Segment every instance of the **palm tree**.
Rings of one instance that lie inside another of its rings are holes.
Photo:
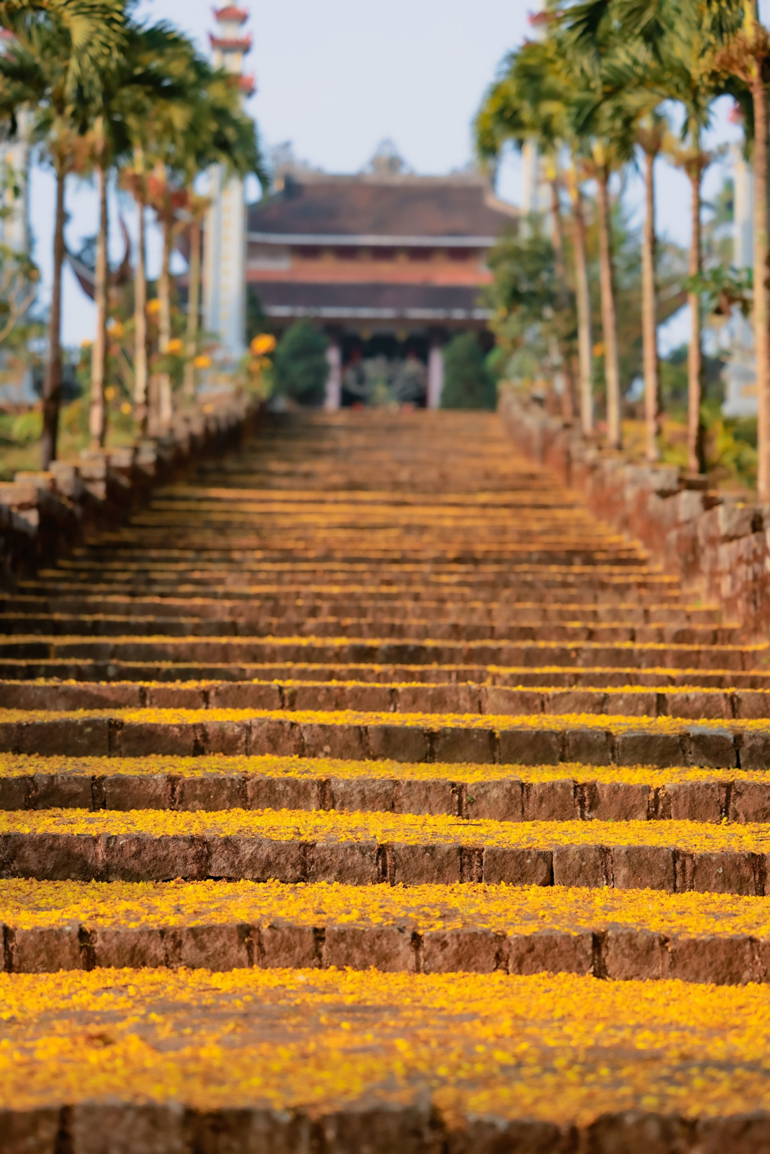
[[[529,141],[545,154],[551,201],[550,217],[556,277],[559,288],[558,312],[563,325],[571,310],[571,294],[566,274],[561,199],[561,180],[559,158],[565,134],[565,116],[563,82],[554,67],[552,46],[547,40],[528,41],[506,59],[506,73],[490,88],[476,118],[475,127],[477,151],[484,162],[496,158],[507,140],[521,150]],[[586,404],[586,396],[590,399],[590,322],[587,328],[581,315],[578,321],[581,375],[581,419],[584,427],[592,406]],[[562,412],[566,421],[572,421],[574,401],[574,385],[570,344],[562,333],[557,342],[560,366],[563,374]],[[576,296],[581,313],[587,306],[588,296],[586,264],[576,260],[579,284]],[[583,344],[588,347],[588,357],[584,356]]]
[[[619,101],[624,110],[620,120],[632,131],[633,141],[644,155],[645,213],[642,246],[642,334],[645,393],[646,454],[649,461],[658,460],[657,441],[660,411],[659,362],[657,329],[658,303],[656,257],[657,242],[655,219],[656,204],[655,163],[663,148],[668,122],[659,110],[662,96],[649,85],[650,70],[655,64],[648,46],[640,37],[616,36],[610,46],[610,58],[605,70],[608,98]],[[598,37],[602,22],[593,31],[594,38]]]
[[[147,261],[146,218],[147,198],[144,147],[137,141],[134,146],[131,162],[121,174],[122,183],[133,195],[138,211],[138,230],[137,259],[134,274],[134,362],[133,410],[135,422],[142,437],[148,432],[148,335],[147,312]]]
[[[635,138],[644,153],[645,171],[645,214],[642,253],[642,321],[645,400],[646,456],[650,462],[655,462],[659,456],[657,439],[659,430],[660,409],[659,353],[657,329],[657,246],[656,225],[655,162],[662,149],[667,123],[654,106],[641,117]]]
[[[193,361],[197,345],[200,307],[202,222],[210,202],[208,198],[196,195],[194,185],[197,173],[215,164],[223,165],[227,173],[244,177],[250,173],[256,174],[264,192],[270,187],[270,177],[261,150],[255,124],[242,110],[240,94],[226,73],[215,72],[204,75],[201,97],[197,105],[191,128],[184,141],[181,170],[187,192],[190,242],[189,283],[186,337],[185,394],[192,397],[195,389],[195,369]]]
[[[569,107],[573,134],[581,144],[586,166],[596,182],[602,328],[607,405],[607,440],[611,447],[620,448],[622,444],[621,397],[609,186],[611,175],[632,160],[634,148],[634,112],[618,83],[618,76],[626,62],[626,47],[615,20],[610,18],[602,0],[573,4],[566,0],[554,0],[555,19],[554,24],[563,66],[572,83],[573,95]]]
[[[592,379],[593,372],[592,365],[593,358],[591,312],[588,269],[587,232],[578,158],[573,151],[570,167],[567,173],[567,187],[571,204],[572,226],[572,239],[575,269],[576,300],[578,323],[578,345],[581,419],[581,430],[586,437],[592,435],[594,430],[594,413]]]
[[[758,407],[758,497],[761,502],[770,502],[770,291],[768,205],[770,175],[768,161],[768,90],[770,86],[770,36],[760,21],[757,0],[705,0],[705,30],[712,42],[713,79],[721,88],[726,83],[735,96],[742,94],[733,87],[736,79],[750,99],[753,124],[754,212],[754,292],[753,315],[755,342]]]
[[[701,147],[702,133],[709,123],[711,102],[721,89],[715,75],[709,73],[707,63],[725,39],[725,21],[732,22],[734,31],[738,16],[757,9],[752,0],[679,0],[674,4],[666,0],[586,0],[566,10],[565,19],[575,43],[590,42],[599,53],[607,29],[612,29],[625,46],[625,51],[637,56],[636,72],[639,87],[654,93],[658,100],[674,100],[684,108],[683,145],[670,148],[670,155],[685,170],[691,185],[691,235],[688,300],[691,316],[691,336],[688,360],[688,469],[701,473],[705,467],[704,431],[701,413],[703,365],[702,346],[702,309],[698,286],[702,265],[701,217],[702,202],[701,189],[703,172],[710,159]],[[766,150],[766,80],[758,82],[765,95],[758,100],[760,111],[765,107],[765,128],[762,147]],[[768,35],[753,22],[751,34],[755,48]],[[764,252],[767,247],[766,195],[755,198],[764,206]],[[768,442],[770,447],[770,363],[768,359]],[[644,68],[638,68],[638,56],[645,53]],[[767,298],[764,285],[759,294]]]
[[[98,88],[100,68],[122,47],[125,34],[124,0],[47,0],[36,3],[13,0],[0,6],[0,26],[13,35],[7,50],[0,58],[0,78],[4,84],[0,113],[11,119],[15,108],[27,107],[32,113],[32,138],[44,143],[56,177],[52,296],[48,326],[48,352],[43,392],[43,429],[41,445],[41,465],[45,470],[56,457],[61,390],[62,355],[61,344],[61,288],[64,257],[65,191],[67,177],[84,158],[84,135],[89,126],[87,107]]]
[[[158,137],[166,133],[169,120],[187,122],[195,90],[190,80],[188,64],[194,51],[190,42],[165,23],[160,23],[135,30],[130,42],[138,70],[145,69],[147,83],[133,85],[122,93],[121,111],[125,124],[129,147],[121,177],[122,184],[131,191],[138,209],[138,250],[134,283],[134,418],[142,435],[147,434],[150,415],[147,298],[146,212],[150,202],[149,182]]]
[[[190,251],[188,310],[185,350],[187,357],[185,384],[187,393],[194,391],[193,359],[198,333],[201,269],[201,224],[209,201],[195,193],[195,179],[200,172],[214,164],[221,164],[229,171],[243,176],[254,171],[265,188],[270,181],[259,147],[254,122],[242,112],[240,91],[232,75],[212,68],[203,58],[191,52],[187,57],[185,75],[189,88],[182,116],[177,108],[169,108],[169,114],[162,120],[152,146],[155,163],[150,183],[150,199],[161,224],[163,236],[162,272],[159,281],[159,351],[162,357],[167,355],[171,334],[171,292],[170,259],[174,236],[185,217],[189,225]],[[158,377],[159,425],[166,428],[172,417],[172,395],[170,374],[166,364]]]
[[[670,159],[687,174],[690,185],[691,238],[688,265],[689,283],[687,299],[690,312],[691,332],[688,354],[688,470],[698,473],[705,472],[705,430],[701,410],[703,386],[703,353],[702,348],[703,314],[699,283],[703,268],[702,213],[702,186],[703,174],[713,158],[701,148],[701,128],[695,123],[690,128],[686,145],[674,141],[668,144],[667,153]]]
[[[89,428],[93,445],[103,445],[106,437],[105,385],[108,307],[107,260],[108,227],[106,194],[108,174],[112,166],[137,156],[137,146],[141,146],[141,135],[136,128],[139,118],[162,120],[172,113],[184,117],[188,88],[184,72],[193,50],[189,41],[164,23],[147,27],[128,24],[122,53],[102,71],[100,90],[94,104],[94,157],[100,193],[100,224],[98,238],[95,300],[97,305],[97,332],[93,347]]]

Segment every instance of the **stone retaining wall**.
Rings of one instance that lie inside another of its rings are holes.
[[[0,482],[0,588],[13,588],[19,577],[33,573],[39,564],[46,564],[81,541],[88,530],[118,523],[143,504],[153,486],[167,482],[204,456],[217,455],[238,444],[255,426],[262,408],[241,397],[230,396],[213,400],[195,412],[178,416],[169,434],[155,438],[140,439],[130,446],[96,451],[83,450],[79,459],[53,462],[49,471],[17,472],[13,481]]]
[[[559,419],[547,414],[540,404],[522,398],[511,385],[502,389],[499,411],[505,427],[519,449],[584,496],[594,514],[641,541],[670,573],[680,576],[689,594],[721,606],[724,621],[744,627],[748,638],[765,639],[770,633],[770,506],[746,503],[730,495],[710,490],[705,479],[688,475],[676,466],[640,464],[586,440],[576,428],[565,427]]]

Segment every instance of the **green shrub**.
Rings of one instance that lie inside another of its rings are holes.
[[[302,405],[312,406],[321,404],[324,398],[328,367],[326,358],[327,338],[306,321],[297,321],[279,339],[274,358],[275,393],[289,398]]]
[[[485,356],[477,338],[473,333],[464,333],[456,336],[449,342],[444,351],[445,376],[440,406],[445,409],[483,409],[494,410],[497,402],[497,390],[495,378],[486,363]]]

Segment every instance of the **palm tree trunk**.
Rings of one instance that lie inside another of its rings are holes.
[[[148,423],[148,359],[147,336],[147,284],[146,261],[146,233],[145,204],[140,196],[137,201],[139,210],[138,255],[134,291],[135,350],[134,359],[134,410],[135,420],[142,436],[146,435]]]
[[[752,87],[755,128],[754,153],[754,317],[758,405],[758,500],[764,503],[770,502],[770,306],[768,283],[768,109],[767,89],[759,76]]]
[[[97,168],[100,205],[95,274],[95,301],[97,308],[97,324],[95,338],[92,349],[91,394],[89,420],[89,427],[92,448],[104,447],[107,428],[105,397],[105,387],[107,344],[108,291],[108,227],[107,172],[100,163]]]
[[[609,171],[605,163],[596,167],[600,271],[601,306],[607,403],[607,441],[611,448],[622,448],[621,404],[616,315],[608,187],[609,183]]]
[[[581,193],[574,168],[570,178],[570,194],[572,205],[572,224],[578,328],[578,349],[581,427],[584,436],[592,436],[594,423],[592,384],[592,349],[591,318],[586,247],[586,227]]]
[[[702,354],[702,325],[700,293],[692,291],[687,294],[691,317],[691,336],[688,354],[688,468],[691,472],[700,473],[705,472],[704,432],[701,416],[702,382],[703,373]],[[699,157],[695,158],[689,169],[691,185],[691,241],[688,272],[691,278],[699,276],[702,265],[701,214],[701,189],[702,171]]]
[[[191,226],[190,243],[189,287],[186,341],[186,360],[184,372],[184,395],[191,399],[195,397],[195,367],[193,362],[196,350],[200,301],[201,267],[201,225],[198,219],[194,218]]]
[[[63,265],[65,254],[64,228],[65,222],[65,193],[66,171],[63,163],[59,161],[56,167],[56,198],[53,252],[53,284],[48,329],[48,356],[43,393],[43,427],[41,445],[41,468],[46,471],[57,456],[58,427],[61,398],[62,357],[61,342],[61,298]]]
[[[646,211],[642,255],[642,320],[645,393],[646,450],[647,459],[653,463],[659,457],[657,441],[659,418],[659,361],[657,331],[656,241],[655,218],[655,183],[654,174],[655,152],[645,151]]]
[[[565,318],[570,306],[570,296],[567,282],[559,189],[555,173],[550,182],[551,196],[552,240],[555,262],[555,270],[558,288],[558,300],[557,305],[561,318]],[[571,424],[574,417],[574,382],[570,352],[567,341],[562,338],[559,342],[559,355],[563,386],[562,397],[562,416],[565,424]]]
[[[162,225],[163,248],[161,274],[159,280],[159,297],[160,301],[159,322],[159,354],[166,357],[171,336],[171,295],[170,272],[171,224],[168,214],[164,214]],[[159,407],[158,418],[161,431],[167,431],[171,423],[173,412],[172,385],[169,372],[165,371],[160,374],[158,384],[159,390],[158,399]]]

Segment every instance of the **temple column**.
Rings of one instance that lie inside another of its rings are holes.
[[[444,382],[444,362],[442,344],[437,340],[432,342],[429,353],[428,368],[427,406],[430,410],[439,408]]]
[[[341,405],[342,383],[342,357],[341,346],[336,340],[331,339],[326,352],[328,370],[324,406],[325,411],[338,411]]]

